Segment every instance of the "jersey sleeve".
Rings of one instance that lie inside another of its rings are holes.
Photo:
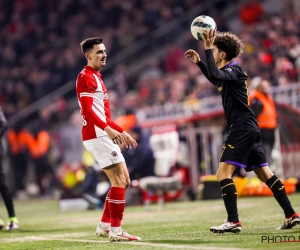
[[[207,49],[205,51],[207,62],[207,67],[209,79],[211,81],[219,80],[217,81],[238,81],[240,77],[238,76],[237,72],[231,69],[232,68],[227,68],[223,70],[219,70],[214,60],[213,53],[212,49]]]
[[[219,82],[219,81],[211,79],[209,76],[207,66],[201,59],[197,64],[206,78],[214,85],[217,86]]]
[[[94,95],[96,87],[92,80],[85,76],[79,76],[78,81],[77,93],[80,104],[82,115],[90,121],[96,126],[102,129],[103,130],[109,125],[99,118],[92,108],[94,99]]]
[[[121,127],[114,122],[115,121],[110,120],[109,124],[110,126],[111,127],[121,133],[124,131]]]

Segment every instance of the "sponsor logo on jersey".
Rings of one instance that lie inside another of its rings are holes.
[[[101,100],[108,99],[108,97],[107,93],[105,93],[101,91],[97,92],[94,93],[94,98],[98,100]]]

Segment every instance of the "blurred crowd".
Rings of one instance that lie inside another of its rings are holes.
[[[269,80],[274,85],[284,85],[300,81],[300,45],[299,40],[300,34],[300,30],[299,26],[300,22],[300,18],[299,14],[300,10],[297,1],[285,1],[286,4],[284,9],[280,13],[276,14],[268,15],[266,10],[262,10],[250,21],[242,15],[243,13],[241,9],[240,16],[244,24],[243,28],[241,29],[240,36],[245,45],[244,55],[241,58],[241,63],[248,73],[250,77],[260,76],[265,79]],[[256,2],[251,0],[247,2]]]
[[[194,0],[185,1],[181,0],[155,1],[137,0],[124,1],[120,0],[107,1],[103,0],[92,1],[78,0],[67,0],[63,1],[53,0],[38,1],[34,0],[2,0],[0,4],[0,43],[1,47],[0,54],[0,85],[1,91],[0,102],[8,119],[19,110],[69,81],[74,79],[85,64],[85,59],[82,55],[79,44],[84,38],[95,36],[103,36],[109,57],[113,55],[134,42],[192,7],[198,1]]]
[[[0,4],[0,105],[8,120],[18,111],[66,83],[74,79],[86,63],[79,46],[80,42],[87,37],[102,36],[108,53],[108,59],[133,43],[199,4],[197,0],[167,0],[163,1],[129,0],[92,1],[82,0],[47,1],[25,0],[2,0]],[[104,83],[107,76],[112,76],[112,85],[108,88],[111,107],[115,118],[117,109],[125,111],[169,103],[188,102],[218,94],[217,90],[207,81],[198,68],[183,56],[184,51],[191,48],[200,51],[200,57],[204,57],[202,43],[192,38],[188,22],[185,28],[179,30],[174,36],[174,41],[159,44],[160,48],[164,48],[164,53],[158,57],[149,55],[148,66],[138,72],[128,73],[126,64],[120,64],[104,76]],[[249,74],[249,84],[254,76],[260,76],[270,82],[273,86],[284,85],[300,81],[300,16],[293,1],[286,1],[285,7],[280,14],[269,14],[257,0],[244,0],[237,11],[242,25],[239,34],[245,45],[244,54],[237,60]],[[75,91],[67,97],[58,97],[55,101],[39,112],[39,122],[34,121],[29,125],[21,122],[12,127],[10,132],[21,132],[26,126],[26,156],[34,166],[40,164],[39,157],[49,156],[49,150],[52,149],[52,162],[42,158],[42,163],[45,167],[42,173],[34,167],[40,192],[44,193],[44,186],[56,185],[52,167],[65,161],[69,163],[81,161],[80,122],[79,112],[74,104]],[[228,31],[227,23],[219,13],[225,8],[229,1],[219,1],[211,10],[204,14],[212,16],[215,20],[219,31]],[[12,148],[13,143],[8,141],[12,165],[19,165],[14,161],[25,162],[24,154],[19,158],[12,155],[16,149]],[[26,169],[22,168],[15,180],[18,189],[22,191]],[[34,152],[34,140],[42,139],[45,147],[43,152]],[[47,139],[47,133],[51,133],[52,145]],[[128,159],[133,158],[133,152],[127,152]],[[45,175],[49,176],[48,184],[43,182]],[[178,36],[184,43],[176,43]],[[59,125],[54,128],[50,125],[55,123]],[[140,129],[136,128],[135,133],[140,133]],[[139,172],[137,176],[144,174]]]

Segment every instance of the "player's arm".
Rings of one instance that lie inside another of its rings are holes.
[[[196,51],[189,49],[191,50],[186,51],[184,55],[185,55],[185,57],[190,59],[193,62],[198,65],[204,75],[209,81],[213,83],[213,85],[218,85],[218,81],[216,81],[212,80],[209,76],[207,67],[205,63],[201,60],[199,55]]]
[[[214,60],[213,53],[213,49],[206,49],[205,51],[207,63],[207,68],[209,79],[211,79],[213,81],[238,81],[239,79],[239,77],[235,71],[231,69],[219,70]]]
[[[109,123],[110,126],[114,129],[121,133],[125,143],[125,146],[130,148],[136,148],[138,146],[136,141],[125,131],[113,121],[111,120]]]
[[[223,70],[219,70],[215,62],[213,54],[213,46],[216,35],[216,30],[209,30],[211,31],[206,31],[203,35],[203,39],[204,45],[207,64],[207,68],[209,77],[211,80],[224,81],[238,81],[239,77],[235,71],[230,68]]]
[[[85,75],[81,75],[77,80],[77,89],[76,89],[82,114],[84,121],[85,122],[86,122],[85,118],[86,119],[90,122],[91,122],[96,126],[103,130],[109,125],[99,117],[92,108],[93,107],[94,95],[96,88],[96,84],[90,79],[86,76]]]
[[[121,133],[124,131],[122,128],[113,121],[111,119],[111,122],[110,120],[108,124],[114,129]]]
[[[207,66],[201,59],[198,64],[197,62],[197,64],[205,76],[213,85],[218,86],[219,82],[218,80],[215,80],[210,77],[209,74]]]
[[[77,90],[77,94],[78,96],[84,122],[86,122],[86,120],[96,126],[105,131],[110,139],[116,144],[121,144],[125,142],[125,140],[123,137],[122,133],[113,128],[107,123],[100,118],[95,112],[93,109],[94,93],[96,89],[96,86],[92,80],[85,76],[81,76],[78,80],[77,86],[78,86]]]
[[[82,115],[95,125],[103,130],[109,125],[101,119],[99,117],[94,111],[92,108],[93,104],[93,94],[87,95],[88,92],[80,92],[79,95],[82,113]]]

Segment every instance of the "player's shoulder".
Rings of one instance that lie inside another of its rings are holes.
[[[85,67],[84,70],[83,68],[79,74],[78,73],[78,78],[89,78],[93,76],[93,75],[91,71],[86,69]]]
[[[77,89],[81,89],[87,87],[93,89],[95,89],[97,86],[97,84],[94,77],[92,72],[85,69],[84,69],[78,74],[77,78],[77,82],[76,83]]]
[[[238,64],[233,64],[235,65],[232,65],[228,67],[224,68],[225,71],[234,73],[239,75],[248,77],[248,75],[244,69]]]
[[[90,71],[85,69],[85,68],[78,74],[77,79],[77,81],[80,82],[91,82],[95,81],[93,74],[94,73]]]

